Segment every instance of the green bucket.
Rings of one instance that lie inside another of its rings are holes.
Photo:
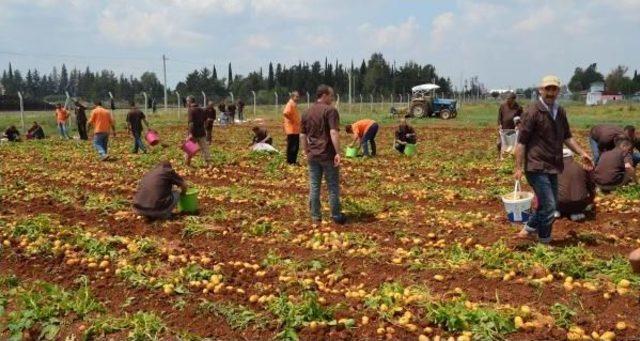
[[[354,147],[347,147],[346,152],[346,157],[351,158],[357,157],[357,153],[358,149]]]
[[[181,212],[194,213],[198,211],[198,190],[194,188],[191,188],[186,191],[186,193],[181,195],[179,200],[178,207]]]
[[[416,145],[414,144],[407,144],[405,145],[404,154],[408,156],[412,156],[416,154]]]

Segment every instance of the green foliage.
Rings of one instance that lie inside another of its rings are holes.
[[[329,321],[333,319],[333,309],[325,308],[318,302],[317,293],[313,291],[304,291],[300,302],[293,302],[288,299],[286,295],[282,295],[268,306],[268,310],[278,318],[282,331],[278,334],[278,338],[288,340],[298,340],[297,330],[306,323],[314,321]]]
[[[550,314],[554,317],[556,325],[563,328],[568,329],[572,324],[573,319],[577,314],[576,312],[567,306],[560,303],[555,303],[550,309]]]
[[[258,328],[264,328],[268,322],[268,319],[262,314],[256,312],[244,306],[228,302],[214,302],[204,299],[202,299],[198,307],[199,310],[211,313],[217,316],[223,317],[232,329],[245,329],[252,325]]]

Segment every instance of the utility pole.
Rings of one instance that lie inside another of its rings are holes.
[[[167,85],[166,66],[166,61],[167,59],[165,55],[163,53],[162,57],[163,63],[163,68],[164,88],[164,108],[166,112],[168,109],[168,98]]]
[[[348,112],[351,113],[352,101],[352,68],[350,68],[348,75],[348,83],[349,101],[349,108]],[[353,65],[353,62],[352,63]]]

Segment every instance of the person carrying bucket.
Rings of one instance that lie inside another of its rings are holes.
[[[586,218],[585,213],[593,211],[593,206],[595,195],[595,184],[586,170],[574,160],[572,151],[566,148],[563,151],[563,161],[564,167],[563,172],[558,175],[558,210],[561,216],[569,217],[573,221],[579,221]]]
[[[415,144],[417,140],[416,132],[415,132],[414,128],[410,126],[407,122],[405,118],[400,119],[400,123],[395,133],[395,143],[394,148],[402,154],[405,152],[405,147],[409,144]]]
[[[205,121],[206,123],[206,113],[196,102],[193,96],[187,96],[188,111],[189,133],[188,139],[198,144],[207,165],[211,164],[211,158],[209,149],[209,145],[206,138]],[[186,165],[190,166],[193,155],[189,154],[186,154]]]
[[[132,210],[137,214],[153,220],[168,219],[177,205],[180,199],[180,195],[187,193],[188,188],[184,179],[174,171],[170,162],[163,161],[145,174],[141,180],[133,200]],[[180,188],[180,192],[173,189],[174,185]]]
[[[500,155],[500,159],[503,159],[504,153],[508,152],[504,142],[507,137],[516,134],[516,123],[515,119],[520,117],[523,111],[522,107],[516,102],[516,93],[510,92],[507,96],[506,101],[500,105],[498,113],[499,137],[497,143],[497,148]]]
[[[142,140],[142,133],[143,127],[142,122],[149,130],[149,125],[143,112],[137,108],[134,101],[130,101],[130,110],[128,113],[126,118],[127,128],[131,133],[133,137],[134,141],[134,145],[132,151],[133,153],[137,153],[139,149],[144,153],[148,152]]]
[[[540,95],[539,99],[530,105],[523,116],[522,125],[518,138],[515,153],[516,164],[514,170],[514,178],[519,181],[524,174],[535,193],[538,199],[538,209],[517,235],[518,238],[533,238],[537,235],[538,241],[545,244],[549,243],[552,239],[552,229],[556,207],[558,202],[558,174],[563,171],[563,144],[574,152],[582,156],[582,160],[588,170],[593,169],[593,160],[576,142],[571,133],[565,109],[556,102],[560,89],[560,79],[556,76],[547,76],[542,79],[539,89]]]
[[[355,147],[357,146],[362,148],[364,156],[376,156],[376,147],[375,138],[377,134],[379,126],[374,120],[368,119],[364,119],[355,122],[352,124],[345,127],[346,132],[353,135],[354,140],[350,146]],[[369,143],[371,146],[371,154],[369,151]]]

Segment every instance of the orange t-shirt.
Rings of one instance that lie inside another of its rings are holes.
[[[285,134],[299,134],[301,127],[301,122],[300,115],[297,108],[297,104],[294,100],[289,100],[285,107],[283,112],[284,118],[284,126]]]
[[[94,133],[108,133],[115,124],[110,112],[102,107],[98,106],[91,113],[90,118],[88,123],[94,126]]]
[[[69,116],[69,115],[66,109],[62,108],[58,109],[56,109],[56,113],[57,123],[61,123],[66,122]]]
[[[362,138],[366,132],[375,122],[374,120],[368,119],[365,119],[354,122],[351,126],[353,131],[354,136],[359,137],[357,138]]]

